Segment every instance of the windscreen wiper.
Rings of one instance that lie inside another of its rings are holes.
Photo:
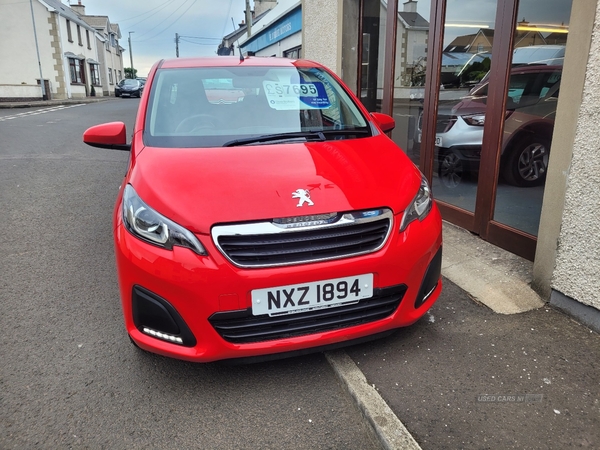
[[[265,142],[278,141],[285,141],[303,139],[307,142],[310,141],[326,141],[328,136],[366,135],[371,135],[371,131],[365,127],[361,129],[320,130],[316,130],[297,132],[280,133],[264,135],[238,139],[223,143],[223,147],[238,146]]]
[[[326,138],[323,132],[312,132],[298,132],[278,133],[251,137],[232,140],[224,143],[223,147],[239,146],[256,143],[276,141],[284,141],[302,139],[305,141],[324,141]]]

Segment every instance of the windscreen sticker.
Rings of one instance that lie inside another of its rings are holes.
[[[279,110],[318,109],[327,108],[331,106],[330,102],[322,82],[315,82],[295,84],[291,83],[284,83],[272,81],[264,81],[263,86],[268,102],[271,108]]]

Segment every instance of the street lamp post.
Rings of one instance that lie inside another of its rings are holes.
[[[135,78],[134,73],[133,61],[132,54],[131,38],[131,34],[135,32],[136,31],[129,31],[129,36],[128,41],[129,45],[130,61],[131,74],[131,78]]]

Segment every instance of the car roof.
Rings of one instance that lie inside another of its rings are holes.
[[[245,57],[243,61],[237,56],[216,56],[214,57],[180,58],[164,60],[160,63],[159,68],[163,69],[182,68],[215,67],[230,67],[244,65],[244,66],[267,67],[294,67],[298,66],[305,67],[323,67],[315,62],[307,60],[298,60],[286,58],[268,57]]]
[[[520,65],[516,65],[511,68],[511,73],[534,72],[545,72],[558,71],[562,71],[563,67],[562,65],[557,65],[535,64],[524,64]]]

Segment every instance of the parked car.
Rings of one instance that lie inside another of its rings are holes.
[[[115,97],[141,97],[143,90],[144,86],[139,80],[135,79],[123,79],[116,85],[115,90]]]
[[[441,85],[444,89],[465,87],[471,87],[481,80],[490,69],[491,59],[491,54],[487,52],[475,53],[449,52],[443,52],[440,78]]]
[[[509,184],[525,187],[541,185],[546,177],[550,148],[562,71],[562,66],[534,65],[515,66],[511,71],[505,117],[500,173]],[[465,98],[453,107],[448,115],[443,114],[443,108],[438,115],[438,124],[435,144],[438,148],[438,173],[445,186],[453,187],[459,184],[467,174],[478,173],[483,137],[483,127],[485,123],[488,82],[487,76]]]
[[[144,86],[147,80],[147,77],[136,77],[136,80],[140,81],[140,84],[141,82],[142,86]]]
[[[113,215],[116,264],[126,329],[135,345],[152,352],[189,361],[204,362],[226,359],[263,358],[315,351],[373,338],[416,322],[433,305],[441,291],[441,218],[424,175],[385,133],[394,129],[393,117],[367,111],[340,79],[324,67],[311,61],[255,57],[216,57],[159,61],[151,70],[147,84],[149,90],[140,103],[130,145],[122,121],[94,126],[85,132],[82,140],[92,146],[131,151],[129,166],[117,198]],[[246,93],[239,101],[210,103],[204,86],[215,85],[216,79]]]
[[[542,65],[563,65],[565,53],[565,45],[536,45],[534,46],[518,47],[513,50],[512,63],[513,66],[529,64]]]

